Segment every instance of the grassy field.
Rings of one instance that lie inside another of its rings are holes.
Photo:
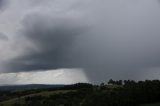
[[[64,94],[70,92],[76,92],[76,90],[58,90],[56,91],[44,91],[43,93],[43,91],[39,93],[31,94],[19,97],[10,99],[11,100],[5,100],[7,101],[0,102],[0,106],[12,106],[15,102],[19,101],[18,102],[22,104],[25,103],[25,98],[28,97],[40,96],[45,97],[52,95],[60,94]]]
[[[140,105],[141,106],[160,106],[160,103],[156,103],[152,104],[148,104]]]

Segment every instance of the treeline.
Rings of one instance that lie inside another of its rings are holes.
[[[158,80],[151,80],[139,81],[137,82],[133,80],[126,80],[122,81],[122,80],[115,81],[111,79],[107,84],[102,83],[99,87],[99,90],[96,90],[96,92],[93,92],[90,96],[86,98],[83,104],[83,106],[138,106],[141,104],[145,104],[157,102],[160,102],[160,81]],[[94,102],[95,101],[97,102]]]

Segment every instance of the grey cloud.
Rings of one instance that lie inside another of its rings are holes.
[[[0,0],[0,12],[4,10],[8,4],[8,0]]]
[[[0,0],[0,6],[2,6],[4,1],[5,0]]]
[[[104,81],[110,78],[121,79],[138,79],[146,75],[141,75],[146,73],[145,69],[153,69],[156,67],[160,67],[160,45],[159,41],[160,37],[160,20],[159,22],[160,17],[159,13],[160,9],[156,1],[146,0],[124,0],[120,1],[114,0],[109,0],[105,1],[100,1],[86,2],[78,4],[81,11],[76,11],[84,13],[83,18],[75,18],[76,15],[72,14],[67,19],[67,16],[51,14],[44,16],[32,14],[26,17],[23,22],[24,29],[20,32],[25,38],[27,43],[28,40],[39,49],[36,51],[30,51],[22,56],[14,59],[8,63],[8,67],[10,67],[10,70],[18,71],[41,70],[45,69],[68,68],[84,68],[88,77],[94,82],[99,82]],[[88,28],[86,24],[92,23],[92,28]],[[66,10],[63,14],[67,13]],[[154,70],[150,71],[154,73]],[[75,5],[70,9],[74,8]],[[52,18],[55,16],[56,18]]]
[[[25,18],[23,22],[24,28],[21,33],[25,37],[26,41],[29,41],[40,50],[38,51],[32,51],[28,54],[24,54],[21,58],[21,56],[13,60],[9,63],[10,69],[11,70],[21,71],[34,70],[52,69],[61,68],[69,68],[67,67],[73,68],[71,61],[72,56],[71,58],[72,53],[71,50],[74,46],[74,41],[78,35],[80,35],[84,33],[87,29],[80,24],[73,20],[61,18],[55,19],[50,19],[46,17],[41,16],[41,17],[34,15],[30,15]]]
[[[0,39],[1,41],[5,41],[8,40],[8,37],[4,34],[1,32],[0,33]]]

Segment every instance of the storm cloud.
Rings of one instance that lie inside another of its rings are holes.
[[[19,57],[11,61],[13,63],[9,63],[10,65],[11,70],[13,69],[17,71],[40,70],[62,68],[72,68],[74,67],[71,59],[72,59],[72,55],[73,53],[71,51],[74,46],[74,42],[76,38],[82,34],[87,31],[87,27],[80,24],[82,23],[80,23],[75,22],[78,20],[63,19],[57,18],[59,19],[48,19],[47,17],[39,16],[40,15],[36,16],[32,15],[34,16],[27,16],[23,21],[24,28],[21,33],[25,38],[27,40],[29,40],[32,45],[36,47],[36,50],[33,50],[29,52],[29,53]]]
[[[16,47],[16,52],[7,48],[6,52],[12,54],[9,59],[7,57],[2,61],[4,65],[3,72],[12,72],[46,70],[66,68],[82,68],[85,72],[88,78],[94,83],[98,82],[105,81],[111,78],[116,79],[137,79],[135,80],[144,79],[159,79],[160,61],[160,19],[159,10],[160,12],[159,0],[124,0],[120,1],[116,0],[103,0],[99,1],[91,0],[74,0],[64,1],[66,0],[58,1],[59,0],[51,1],[47,0],[45,1],[41,0],[39,1],[35,0],[31,1],[31,0],[21,3],[20,0],[15,0],[15,2],[12,1],[10,7],[4,13],[1,23],[6,22],[4,26],[0,25],[1,30],[10,38],[7,45],[8,48],[12,48]],[[6,18],[7,15],[13,18]],[[9,20],[12,23],[8,23]],[[7,25],[9,29],[6,29]]]

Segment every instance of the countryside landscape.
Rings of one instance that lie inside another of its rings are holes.
[[[160,106],[160,0],[0,0],[0,106]]]

